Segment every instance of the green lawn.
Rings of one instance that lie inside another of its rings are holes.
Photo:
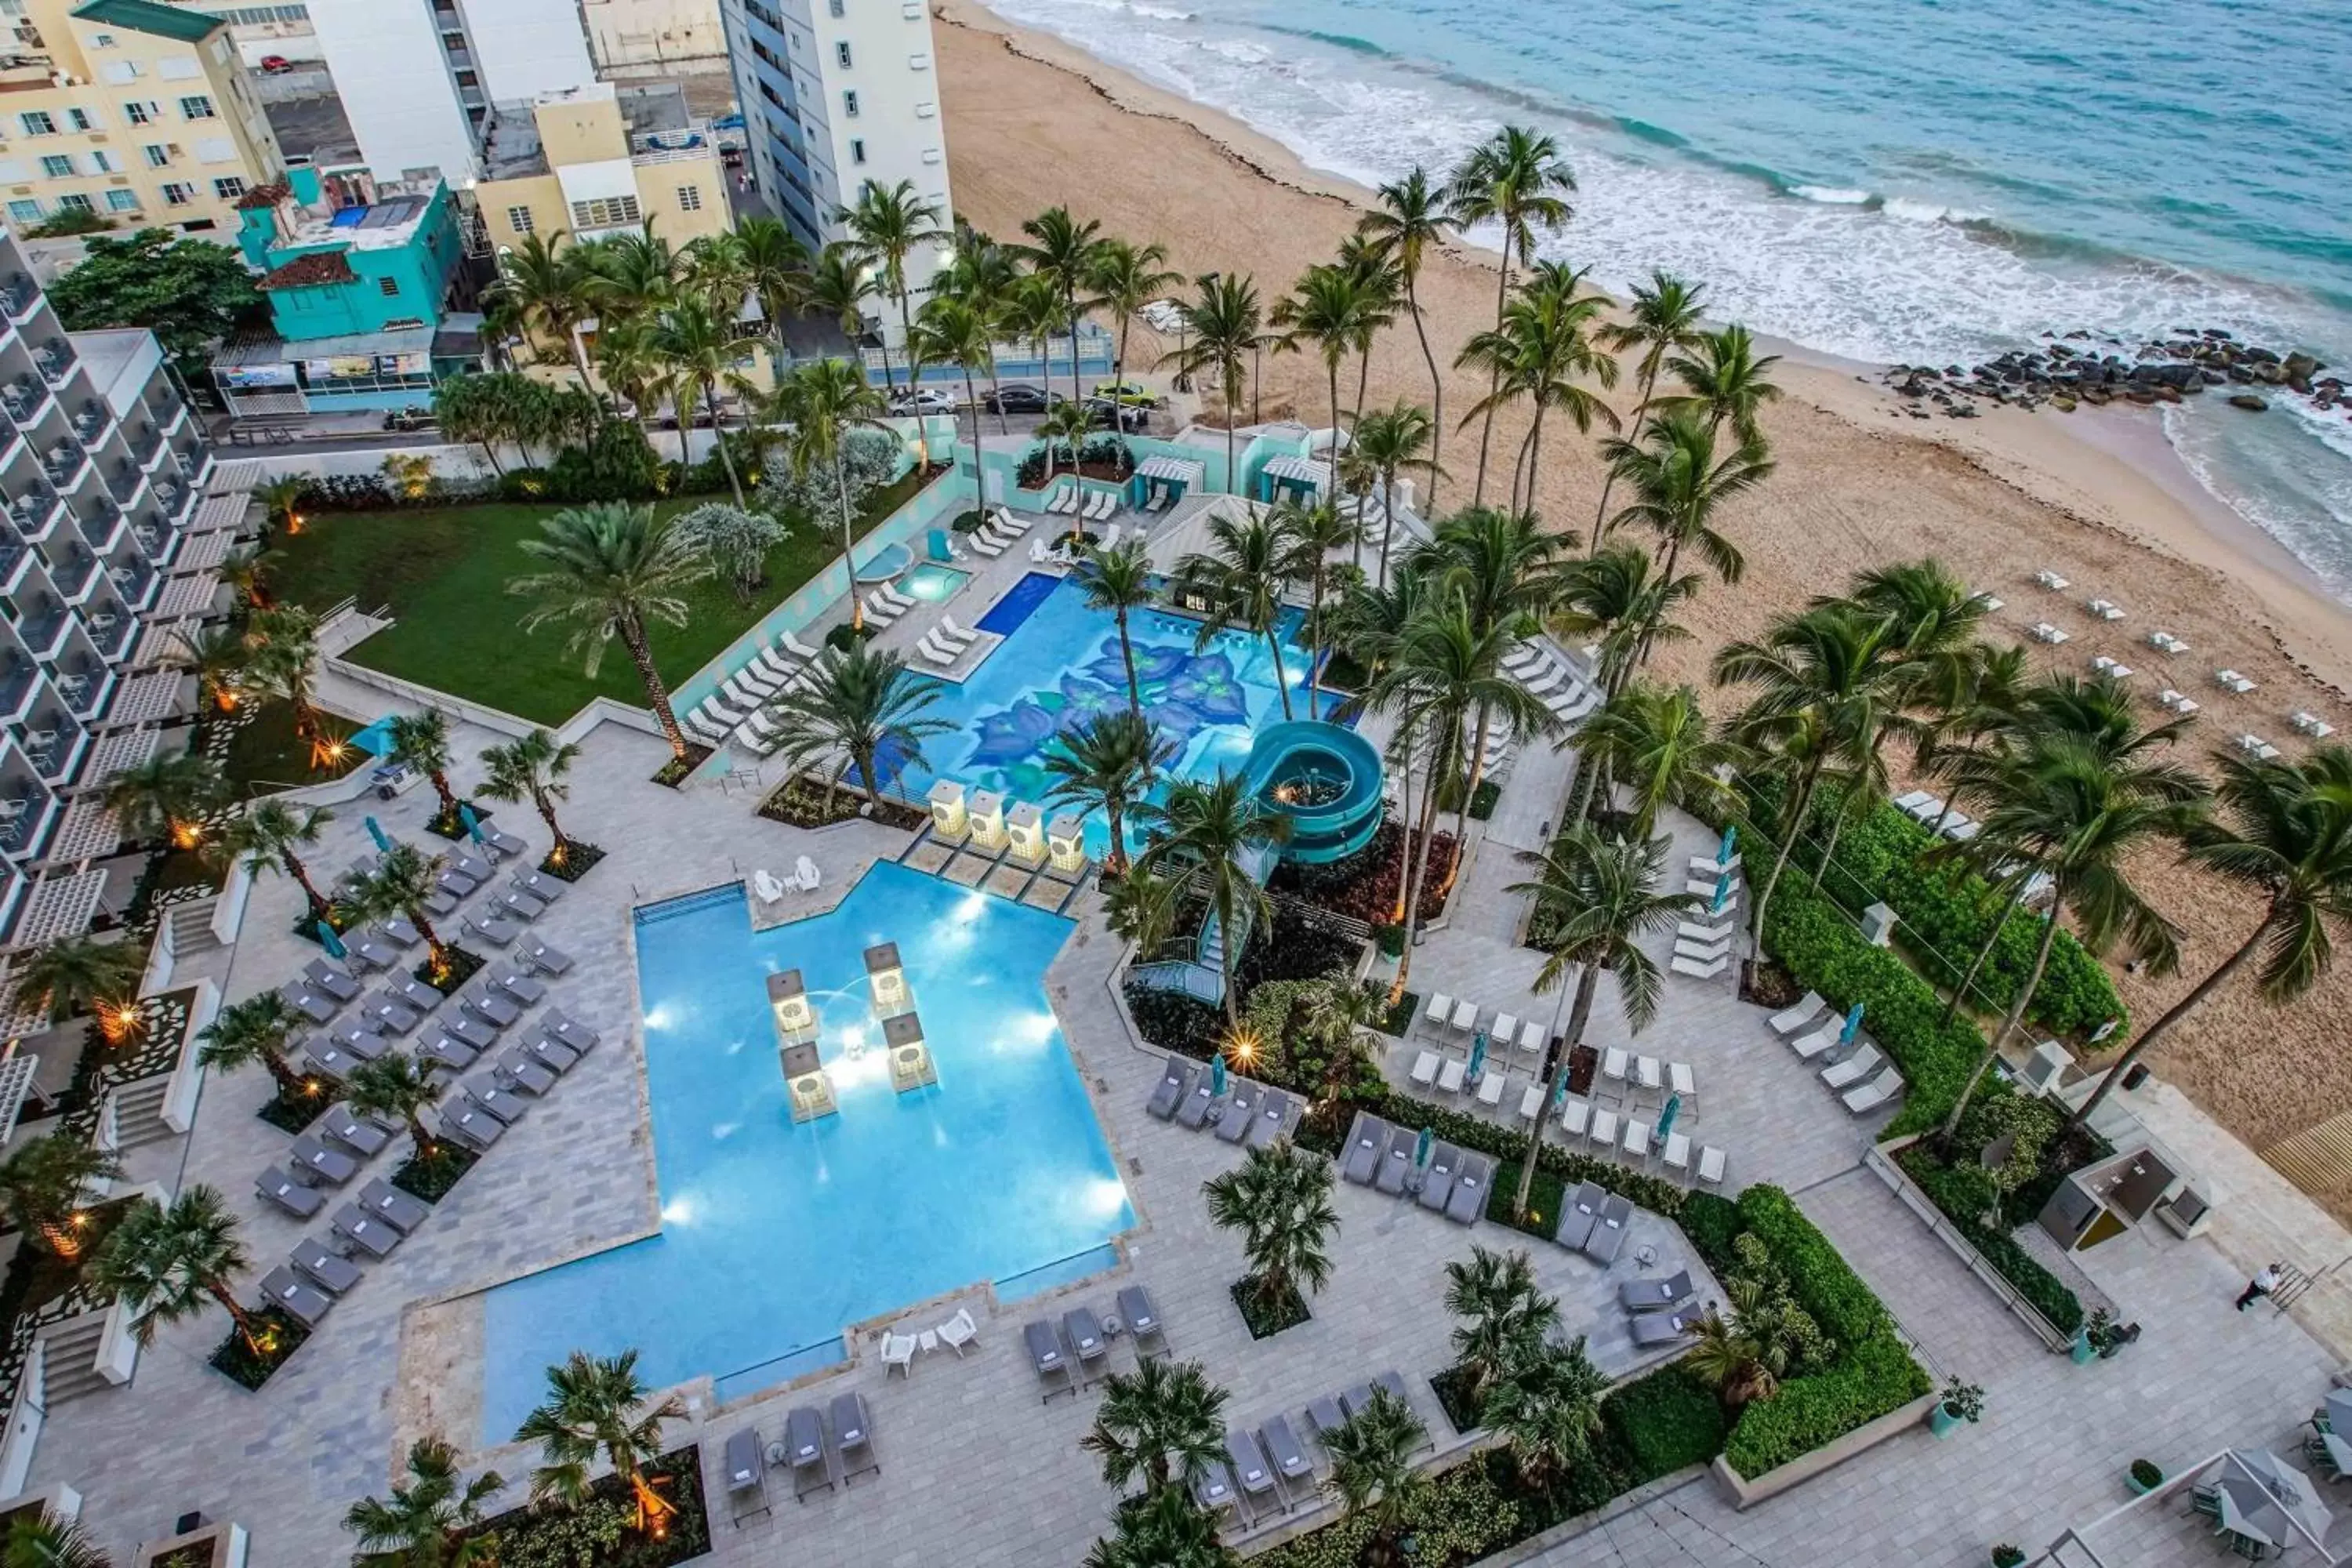
[[[480,504],[426,510],[313,514],[300,535],[276,542],[285,559],[271,583],[279,597],[321,610],[352,596],[367,611],[387,605],[398,624],[355,647],[347,657],[371,668],[551,726],[564,721],[595,695],[642,705],[644,691],[625,649],[616,642],[607,648],[596,678],[585,675],[581,657],[565,652],[567,631],[552,626],[527,635],[519,626],[530,602],[506,593],[508,581],[536,569],[519,544],[538,534],[540,521],[562,509],[551,505]],[[750,605],[740,604],[724,582],[710,579],[687,591],[688,624],[654,627],[652,640],[658,668],[673,688],[711,659],[761,616],[815,575],[838,552],[837,531],[798,522],[769,562],[767,584]],[[857,530],[861,535],[905,501],[919,486],[911,474],[871,496]],[[664,516],[689,509],[711,497],[657,502]]]

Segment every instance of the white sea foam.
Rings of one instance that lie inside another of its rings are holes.
[[[1871,201],[1871,193],[1864,190],[1808,184],[1796,184],[1788,188],[1790,195],[1811,202],[1832,205],[1860,205]]]
[[[1889,216],[1912,222],[1926,223],[1947,222],[1955,224],[1990,220],[1990,214],[1949,207],[1937,204],[1892,196],[1884,202],[1882,210]]]

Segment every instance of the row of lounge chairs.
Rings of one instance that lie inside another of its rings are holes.
[[[1234,1074],[1229,1077],[1225,1095],[1215,1094],[1212,1071],[1203,1065],[1171,1054],[1146,1105],[1153,1117],[1192,1130],[1213,1126],[1219,1140],[1253,1148],[1267,1147],[1294,1131],[1303,1108],[1294,1096]]]
[[[1843,1016],[1817,993],[1808,991],[1796,1005],[1767,1019],[1768,1027],[1787,1041],[1801,1060],[1809,1062],[1852,1046],[1852,1052],[1821,1068],[1819,1076],[1853,1115],[1866,1114],[1899,1097],[1906,1087],[1898,1070],[1885,1059],[1876,1044],[1860,1032],[1848,1041]]]
[[[773,749],[772,726],[758,722],[766,702],[808,679],[808,668],[819,656],[819,650],[803,643],[788,629],[772,645],[761,648],[715,692],[690,712],[678,716],[680,727],[696,741],[715,747],[735,739],[762,755]]]
[[[1360,1110],[1352,1125],[1341,1158],[1340,1175],[1346,1180],[1390,1195],[1412,1195],[1419,1205],[1464,1226],[1475,1225],[1486,1211],[1498,1163],[1492,1157],[1441,1140],[1433,1141],[1425,1168],[1417,1162],[1420,1131]]]
[[[1117,1313],[1108,1323],[1088,1305],[1067,1309],[1058,1321],[1037,1319],[1024,1325],[1023,1341],[1041,1388],[1041,1403],[1048,1403],[1057,1394],[1076,1394],[1107,1374],[1109,1342],[1115,1331],[1129,1336],[1134,1344],[1139,1362],[1170,1354],[1160,1317],[1147,1288],[1139,1283],[1121,1288],[1117,1296]]]
[[[862,1394],[853,1389],[835,1395],[824,1415],[814,1405],[799,1405],[787,1412],[780,1439],[763,1447],[756,1426],[738,1430],[726,1441],[722,1460],[732,1522],[739,1527],[747,1520],[771,1513],[764,1474],[769,1466],[790,1470],[796,1501],[804,1503],[813,1491],[845,1487],[859,1475],[880,1475],[881,1467],[873,1447],[871,1416]]]
[[[1503,658],[1503,668],[1564,723],[1574,724],[1587,716],[1601,703],[1601,694],[1581,674],[1540,645],[1527,642]]]
[[[916,645],[917,650],[928,662],[943,668],[952,667],[982,636],[978,631],[961,627],[950,616],[943,614],[938,625],[925,633]]]
[[[1034,527],[1036,520],[1034,515],[1025,519],[1017,516],[1005,507],[1000,505],[992,509],[986,522],[971,535],[971,547],[982,555],[992,558],[1000,557]]]
[[[1051,515],[1073,517],[1079,521],[1107,521],[1124,508],[1124,497],[1121,492],[1103,489],[1088,490],[1083,484],[1061,487],[1045,504],[1043,510]]]
[[[1638,1348],[1648,1350],[1678,1347],[1690,1342],[1706,1314],[1693,1303],[1693,1280],[1686,1268],[1669,1277],[1639,1279],[1624,1282],[1620,1289],[1620,1305],[1627,1312],[1632,1338]]]
[[[1286,1411],[1276,1411],[1253,1428],[1237,1425],[1227,1429],[1223,1458],[1213,1458],[1201,1467],[1191,1487],[1196,1502],[1213,1514],[1231,1516],[1236,1528],[1247,1530],[1276,1513],[1286,1514],[1318,1498],[1318,1468]],[[1304,1409],[1304,1425],[1328,1450],[1330,1437],[1370,1404],[1376,1388],[1412,1408],[1402,1375],[1391,1369],[1369,1381],[1309,1402]],[[1434,1439],[1425,1439],[1423,1447],[1433,1451]]]
[[[1704,1185],[1718,1185],[1724,1178],[1727,1156],[1713,1145],[1696,1145],[1686,1133],[1670,1129],[1662,1140],[1657,1134],[1657,1119],[1570,1096],[1561,1099],[1554,1122],[1563,1143],[1572,1147],[1588,1141],[1593,1152],[1603,1157],[1619,1152],[1643,1169],[1654,1156],[1667,1174],[1686,1181],[1692,1173],[1695,1152],[1697,1180]]]

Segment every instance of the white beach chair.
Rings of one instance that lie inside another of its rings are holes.
[[[1433,1025],[1442,1032],[1449,1021],[1453,1008],[1453,1000],[1447,994],[1433,993],[1423,1013],[1423,1022]]]
[[[1097,548],[1102,552],[1107,552],[1117,548],[1124,532],[1124,523],[1113,523]]]
[[[1521,1049],[1531,1053],[1543,1051],[1548,1042],[1548,1034],[1545,1026],[1537,1020],[1529,1019],[1522,1025],[1519,1043]]]
[[[916,607],[919,602],[912,597],[898,592],[895,584],[885,583],[876,590],[885,603],[902,614]]]
[[[1668,1082],[1671,1092],[1688,1102],[1696,1098],[1695,1073],[1690,1064],[1680,1061],[1667,1063]]]
[[[1825,1006],[1824,999],[1816,992],[1809,991],[1792,1006],[1767,1019],[1768,1026],[1773,1032],[1785,1037],[1793,1034],[1813,1019]]]
[[[1531,1082],[1523,1092],[1518,1108],[1519,1119],[1531,1122],[1540,1110],[1546,1088],[1539,1082]]]
[[[1447,1057],[1443,1063],[1435,1084],[1440,1092],[1450,1095],[1460,1093],[1465,1084],[1466,1063],[1463,1058]]]
[[[1862,1115],[1897,1097],[1904,1086],[1901,1077],[1892,1066],[1887,1066],[1868,1081],[1846,1091],[1841,1098],[1850,1114]]]
[[[1009,547],[1009,543],[985,532],[975,532],[971,537],[972,548],[982,555],[991,558],[1001,557]]]
[[[1575,1139],[1586,1136],[1594,1110],[1591,1101],[1572,1096],[1561,1101],[1558,1109],[1557,1117],[1563,1139]]]
[[[917,641],[916,649],[927,661],[938,668],[951,668],[960,657],[957,651],[939,647],[932,640],[932,633],[927,632]]]
[[[1635,1081],[1643,1092],[1655,1094],[1663,1089],[1663,1063],[1659,1058],[1646,1055],[1640,1055],[1635,1059]]]
[[[1589,1132],[1591,1142],[1597,1148],[1607,1152],[1614,1147],[1618,1131],[1619,1119],[1616,1110],[1596,1106],[1591,1108]]]
[[[2068,579],[2049,569],[2042,569],[2036,574],[2034,580],[2041,587],[2053,592],[2063,592],[2071,585]]]
[[[915,1336],[901,1334],[894,1330],[885,1331],[882,1354],[886,1381],[893,1369],[902,1375],[908,1375],[919,1342]]]
[[[936,1331],[940,1342],[952,1350],[961,1359],[966,1346],[977,1342],[977,1325],[968,1307],[960,1307],[954,1316],[940,1324]]]
[[[1479,1083],[1475,1099],[1481,1105],[1491,1108],[1499,1108],[1505,1095],[1507,1075],[1505,1070],[1489,1064]]]
[[[765,868],[756,868],[753,874],[753,885],[756,895],[764,902],[779,902],[784,898],[787,890],[785,885]]]
[[[1842,1090],[1862,1081],[1884,1065],[1883,1055],[1874,1044],[1864,1043],[1852,1057],[1822,1069],[1819,1075],[1826,1085],[1832,1089]]]
[[[865,601],[868,616],[883,626],[887,626],[894,622],[901,612],[883,600],[878,593],[869,593]]]
[[[1601,1075],[1604,1079],[1621,1086],[1628,1085],[1632,1068],[1632,1054],[1622,1047],[1611,1047],[1605,1049]]]
[[[1029,552],[1029,559],[1033,564],[1045,564],[1049,560],[1047,548],[1043,539],[1033,539],[1030,543]]]
[[[938,625],[934,629],[935,638],[943,646],[967,647],[982,635],[976,631],[961,627],[950,615],[943,613]]]
[[[1418,1056],[1409,1074],[1410,1082],[1418,1087],[1430,1087],[1435,1082],[1443,1059],[1436,1051],[1423,1050]]]
[[[1457,1003],[1451,1018],[1452,1026],[1466,1035],[1474,1030],[1478,1012],[1477,1005],[1469,1000],[1465,999]]]
[[[1801,1059],[1809,1061],[1832,1049],[1839,1044],[1843,1021],[1833,1012],[1822,1026],[1809,1033],[1791,1039],[1791,1047]]]
[[[787,652],[804,661],[812,661],[819,658],[819,650],[803,643],[789,629],[779,635],[778,642]]]
[[[822,884],[822,870],[809,856],[803,854],[796,857],[793,880],[802,891],[815,891]]]
[[[2324,739],[2335,732],[2333,725],[2306,711],[2299,710],[2290,716],[2291,726],[2300,733],[2316,739]]]
[[[1690,1163],[1690,1141],[1685,1134],[1671,1131],[1665,1139],[1662,1154],[1662,1163],[1666,1170],[1687,1175]]]
[[[1498,1049],[1508,1049],[1516,1039],[1518,1022],[1515,1016],[1507,1014],[1497,1014],[1490,1029],[1490,1045]]]
[[[1720,1185],[1725,1174],[1726,1156],[1723,1151],[1714,1146],[1702,1146],[1697,1167],[1697,1177],[1702,1185]]]

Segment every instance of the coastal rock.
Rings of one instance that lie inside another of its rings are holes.
[[[2231,395],[2228,400],[2231,406],[2252,412],[2263,412],[2268,408],[2267,401],[2259,395],[2249,393],[2241,393]]]
[[[2074,398],[2062,395],[2053,396],[2050,401],[2052,406],[2063,413],[2070,413],[2075,410],[2078,405]]]

